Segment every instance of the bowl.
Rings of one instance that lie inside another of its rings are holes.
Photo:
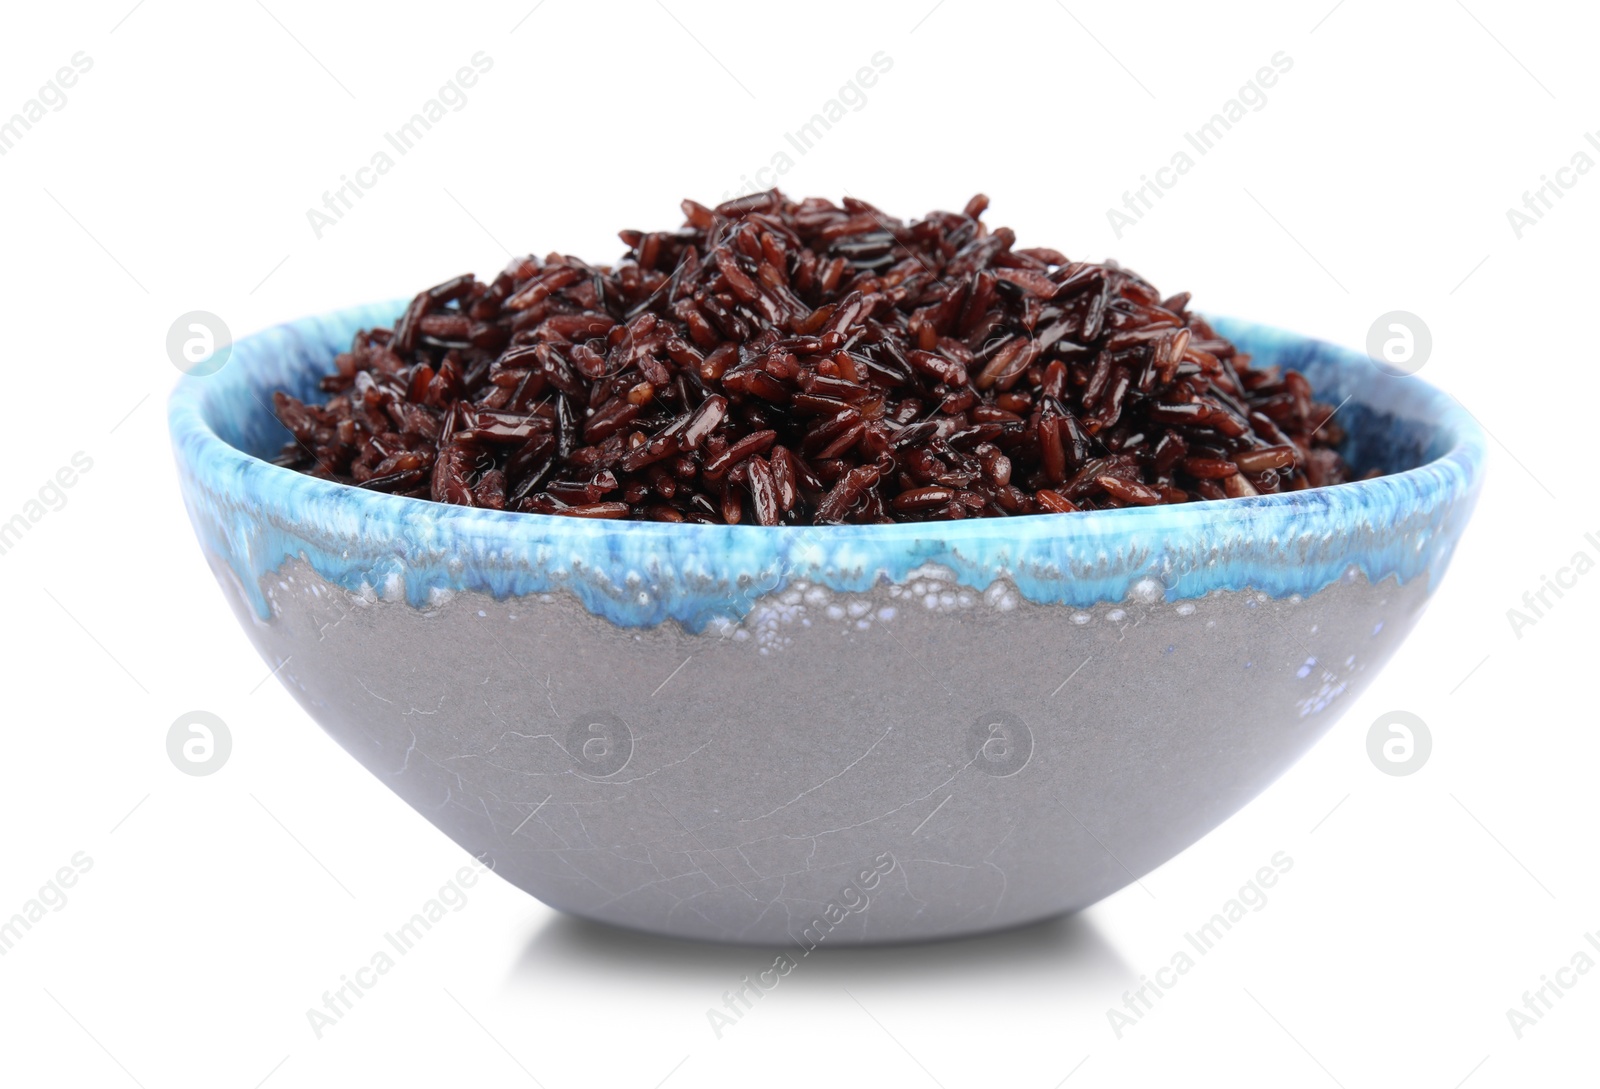
[[[800,947],[940,938],[1009,927],[1086,907],[1174,857],[1262,791],[1324,734],[1406,636],[1443,574],[1480,490],[1485,442],[1469,414],[1417,378],[1387,375],[1361,354],[1265,327],[1220,319],[1216,327],[1258,361],[1299,368],[1340,414],[1352,466],[1390,474],[1331,488],[1185,505],[890,526],[728,527],[560,518],[432,504],[321,481],[267,462],[288,438],[268,407],[275,388],[309,398],[357,329],[393,323],[403,304],[386,302],[299,321],[240,340],[219,374],[181,379],[168,409],[183,496],[203,552],[256,649],[313,720],[422,816],[505,879],[561,911],[669,936]]]

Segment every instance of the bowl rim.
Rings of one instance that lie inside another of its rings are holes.
[[[1054,578],[1084,574],[1097,548],[1120,554],[1177,535],[1196,548],[1209,536],[1261,538],[1261,544],[1310,529],[1365,528],[1368,546],[1420,510],[1445,539],[1442,557],[1419,543],[1410,559],[1391,540],[1374,563],[1357,562],[1370,580],[1441,573],[1460,526],[1443,516],[1457,504],[1470,508],[1482,483],[1486,449],[1484,431],[1460,402],[1415,376],[1396,376],[1375,365],[1362,353],[1272,327],[1228,318],[1211,319],[1221,333],[1262,355],[1262,345],[1300,358],[1274,361],[1331,375],[1347,401],[1423,427],[1423,440],[1435,455],[1408,469],[1366,480],[1265,496],[1068,513],[874,525],[772,527],[591,519],[466,507],[392,495],[316,478],[259,458],[218,433],[214,414],[243,388],[261,405],[260,427],[272,415],[258,389],[282,387],[281,377],[329,367],[356,329],[387,324],[405,307],[403,299],[321,313],[261,330],[232,343],[226,364],[213,375],[180,377],[168,401],[169,426],[186,502],[207,550],[223,553],[246,584],[306,547],[349,551],[352,542],[422,540],[424,556],[404,557],[401,564],[441,569],[452,556],[456,570],[419,579],[403,571],[408,600],[425,605],[431,590],[487,589],[497,596],[538,588],[526,580],[465,577],[459,568],[503,563],[510,544],[544,547],[539,562],[553,562],[549,547],[579,555],[608,551],[613,563],[605,582],[657,552],[692,563],[698,577],[767,570],[773,557],[826,553],[802,564],[780,563],[787,574],[805,565],[837,589],[872,582],[875,563],[896,578],[952,549],[986,554],[971,565],[951,564],[973,584],[1052,542],[1079,542],[1076,556],[1056,555]],[[1276,596],[1312,592],[1336,578],[1323,562],[1308,578],[1267,579],[1264,588]],[[281,540],[240,553],[251,516],[275,520]],[[1086,579],[1101,596],[1132,584],[1134,563],[1124,563],[1109,576]],[[309,554],[313,567],[349,588],[374,584],[370,568],[359,579]],[[1238,571],[1202,582],[1209,588],[1239,588]],[[1031,600],[1080,601],[1084,594],[1029,593]],[[464,564],[451,543],[470,546]],[[726,553],[728,564],[707,557]]]

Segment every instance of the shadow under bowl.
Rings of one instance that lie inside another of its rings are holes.
[[[401,306],[390,302],[297,321],[239,341],[220,373],[182,379],[168,406],[182,492],[203,551],[249,636],[282,683],[336,741],[446,835],[545,904],[583,917],[677,937],[802,946],[937,938],[1005,928],[1084,908],[1173,857],[1261,792],[1325,732],[1406,635],[1443,573],[1480,490],[1485,444],[1469,414],[1420,380],[1387,375],[1360,354],[1265,327],[1225,319],[1215,324],[1260,364],[1298,368],[1340,413],[1352,465],[1389,474],[1360,483],[1247,499],[1108,511],[886,526],[775,528],[605,521],[487,511],[399,498],[314,479],[267,462],[289,437],[267,407],[278,388],[309,399],[358,329],[391,324]]]

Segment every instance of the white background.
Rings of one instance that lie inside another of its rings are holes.
[[[81,850],[93,867],[0,962],[0,1081],[94,1086],[671,1085],[1091,1086],[1140,1084],[1502,1086],[1591,1084],[1600,971],[1586,976],[1518,1039],[1505,1013],[1600,933],[1594,616],[1600,573],[1589,573],[1519,639],[1506,613],[1600,534],[1595,485],[1597,169],[1517,238],[1505,214],[1600,130],[1595,15],[1576,4],[1445,0],[1132,5],[1109,0],[776,4],[514,2],[408,5],[110,2],[8,5],[0,41],[0,120],[83,50],[94,66],[0,161],[5,448],[0,521],[16,513],[79,450],[94,466],[0,563],[5,609],[5,743],[0,765],[0,916],[9,916]],[[1422,376],[1454,393],[1492,431],[1490,483],[1448,578],[1406,646],[1311,755],[1241,813],[1175,860],[1077,917],[991,938],[890,950],[820,950],[718,1040],[705,1013],[771,954],[655,941],[566,920],[493,877],[319,1041],[304,1015],[465,861],[465,855],[334,746],[268,675],[223,604],[184,518],[165,437],[166,329],[185,310],[214,310],[238,336],[310,312],[409,293],[464,270],[493,274],[511,249],[615,258],[618,227],[676,227],[681,196],[714,203],[786,149],[790,193],[862,197],[905,217],[991,195],[990,223],[1079,257],[1113,256],[1200,306],[1359,346],[1376,316],[1399,307],[1424,317],[1436,344]],[[1278,850],[1295,862],[1269,899],[1119,1040],[1105,1015]],[[454,111],[319,240],[305,215],[480,49],[494,65]],[[1141,221],[1116,238],[1105,214],[1280,50],[1294,67]],[[179,774],[164,751],[168,725],[193,708],[221,715],[235,739],[228,765],[205,779]],[[1423,716],[1435,740],[1428,765],[1404,779],[1379,773],[1365,753],[1368,727],[1396,708]],[[784,141],[881,50],[893,67],[809,153]]]

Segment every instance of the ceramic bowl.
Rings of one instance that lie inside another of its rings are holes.
[[[609,923],[682,937],[801,946],[928,939],[1007,927],[1083,908],[1172,858],[1261,792],[1325,732],[1401,642],[1441,578],[1478,495],[1485,446],[1471,416],[1419,379],[1392,377],[1355,352],[1259,326],[1220,320],[1217,327],[1258,360],[1303,369],[1323,399],[1338,404],[1352,464],[1390,474],[1334,488],[1179,506],[924,524],[801,528],[723,527],[570,519],[436,505],[319,481],[266,462],[288,437],[267,408],[274,388],[309,397],[358,328],[391,324],[401,306],[386,303],[299,321],[239,341],[219,374],[182,379],[169,408],[184,499],[204,553],[254,645],[311,717],[422,816],[505,878],[555,908]]]

